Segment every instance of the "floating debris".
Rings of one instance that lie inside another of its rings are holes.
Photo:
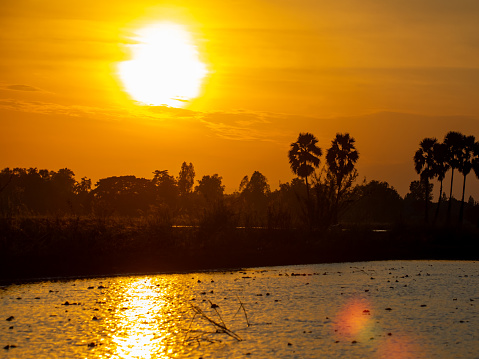
[[[6,321],[12,321],[14,318],[14,316],[11,316],[7,318]]]

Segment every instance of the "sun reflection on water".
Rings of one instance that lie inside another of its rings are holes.
[[[174,295],[167,283],[159,284],[154,284],[150,278],[142,278],[120,287],[119,292],[115,293],[116,299],[116,305],[110,318],[106,323],[107,329],[111,336],[109,352],[114,353],[113,357],[128,358],[170,358],[174,355],[174,342],[171,337],[173,335],[177,337],[180,329],[176,326],[181,315],[175,311],[176,315],[172,314],[170,298]]]

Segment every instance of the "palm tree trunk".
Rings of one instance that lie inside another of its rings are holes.
[[[310,190],[308,181],[308,177],[306,175],[305,179],[307,195],[306,212],[307,210],[308,225],[309,229],[311,229],[313,225],[313,221],[314,217],[313,208],[314,208],[312,202],[311,204],[310,195]]]
[[[305,180],[307,195],[307,199],[309,204],[310,199],[309,186],[308,180],[306,175]]]
[[[465,194],[466,180],[466,175],[464,175],[463,187],[461,203],[459,215],[459,225],[462,225],[463,220],[464,208],[464,198]]]
[[[451,177],[450,192],[448,204],[447,213],[447,223],[451,222],[450,221],[451,212],[452,200],[453,182],[454,172],[454,168],[451,167]]]
[[[338,224],[339,208],[339,203],[341,191],[341,181],[338,180],[337,183],[337,190],[333,212],[333,225],[334,225]]]
[[[425,218],[424,216],[425,223],[428,223],[428,212],[429,194],[429,182],[427,176],[424,180],[425,184]]]
[[[442,196],[443,180],[441,180],[440,183],[440,190],[439,197],[438,201],[434,218],[433,223],[434,224],[436,223],[439,213],[440,206],[442,201]]]

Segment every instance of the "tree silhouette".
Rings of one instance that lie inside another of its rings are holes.
[[[472,163],[473,165],[473,170],[477,178],[479,179],[479,141],[478,141],[474,143],[473,156]]]
[[[192,190],[194,183],[195,171],[192,163],[187,164],[186,162],[183,162],[177,179],[177,182],[179,193],[182,196],[188,195]]]
[[[154,197],[153,193],[154,187],[152,181],[144,178],[138,178],[133,175],[127,175],[125,176],[115,176],[100,179],[96,184],[96,186],[92,193],[94,197],[94,208],[97,215],[107,216],[114,213],[121,216],[138,216],[147,211],[150,206],[154,204]]]
[[[433,171],[434,175],[440,182],[440,188],[437,206],[434,218],[434,223],[436,222],[439,214],[440,206],[442,202],[443,192],[443,181],[448,170],[449,170],[450,166],[447,160],[448,156],[446,144],[442,143],[435,143],[433,147],[433,152],[434,162]]]
[[[308,201],[309,203],[309,187],[308,178],[319,165],[321,160],[319,158],[322,154],[322,150],[316,145],[318,141],[314,135],[310,133],[300,133],[296,142],[291,143],[288,155],[290,166],[293,172],[299,177],[304,178],[306,185]]]
[[[427,224],[428,221],[428,215],[429,193],[428,194],[429,186],[429,180],[435,177],[435,167],[434,146],[437,145],[437,139],[433,138],[425,138],[420,142],[420,146],[413,157],[416,171],[420,176],[422,182],[424,182],[425,196],[425,215],[424,219]]]
[[[245,219],[245,225],[253,224],[258,226],[263,225],[266,218],[268,205],[268,198],[271,192],[267,179],[263,174],[256,170],[248,181],[248,176],[245,176],[241,182],[240,187],[241,192],[240,197],[244,205],[244,210],[243,214]]]
[[[447,149],[448,156],[447,161],[451,169],[451,176],[450,191],[447,212],[447,220],[449,223],[451,213],[452,201],[452,197],[454,174],[454,170],[458,168],[462,150],[461,150],[463,138],[462,134],[454,131],[450,131],[445,135],[444,143]]]
[[[153,172],[154,176],[152,182],[156,190],[156,194],[158,198],[159,202],[165,204],[171,208],[172,208],[177,204],[178,192],[178,187],[175,179],[173,176],[169,175],[168,170],[156,170]]]
[[[198,180],[198,184],[195,188],[195,192],[202,194],[205,199],[207,203],[212,204],[222,199],[225,187],[222,183],[222,177],[217,174],[211,175],[213,176],[207,175],[203,176],[201,180]]]
[[[355,165],[359,157],[359,154],[355,147],[355,139],[349,135],[349,133],[342,134],[338,133],[332,141],[331,147],[327,150],[326,159],[327,164],[336,186],[336,193],[333,217],[333,224],[337,224],[338,220],[338,214],[339,204],[343,191],[343,185],[347,176],[353,173],[355,169]]]
[[[471,135],[472,136],[463,136],[463,139],[461,149],[461,154],[459,160],[458,171],[463,174],[463,185],[461,203],[459,215],[459,224],[462,224],[463,220],[464,212],[464,201],[466,182],[466,178],[469,173],[473,167],[474,151],[475,145],[475,137]]]

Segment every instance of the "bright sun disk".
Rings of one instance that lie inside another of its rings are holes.
[[[137,35],[134,39],[137,43],[130,45],[132,50],[132,60],[121,62],[118,67],[119,76],[123,83],[126,90],[133,99],[144,104],[159,106],[163,105],[180,108],[184,106],[186,102],[197,97],[200,93],[202,81],[208,72],[204,63],[200,61],[199,54],[190,34],[184,26],[172,23],[161,23],[138,30]]]

